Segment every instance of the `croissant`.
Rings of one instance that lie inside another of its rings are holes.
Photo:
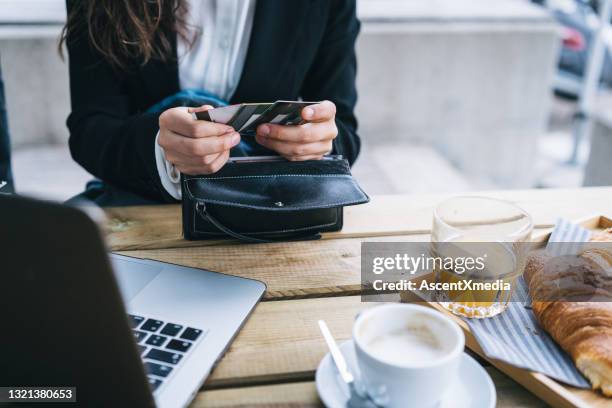
[[[532,301],[532,310],[541,327],[570,355],[579,371],[590,381],[593,389],[600,389],[602,393],[608,397],[612,397],[612,301],[601,301],[607,299],[612,300],[612,251],[600,246],[584,250],[579,256],[572,259],[567,257],[552,258],[544,253],[533,254],[528,260],[524,275]],[[612,241],[612,228],[590,239],[597,242]]]

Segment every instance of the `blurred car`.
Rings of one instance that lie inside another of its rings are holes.
[[[554,89],[557,94],[570,98],[577,98],[580,92],[581,85],[587,62],[589,48],[593,38],[593,34],[597,29],[599,22],[596,12],[599,5],[597,0],[531,0],[532,2],[548,9],[562,28],[561,32],[562,46],[559,61],[557,74],[555,78]],[[601,85],[612,88],[612,29],[607,29],[604,35],[604,41],[606,50],[601,79]]]

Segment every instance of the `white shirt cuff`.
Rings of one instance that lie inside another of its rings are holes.
[[[155,139],[155,152],[156,164],[161,183],[164,188],[172,197],[180,201],[182,197],[180,185],[180,173],[176,170],[175,166],[167,161],[162,147],[158,143],[159,131]]]

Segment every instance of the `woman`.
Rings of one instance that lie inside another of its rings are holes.
[[[355,80],[356,66],[354,46],[359,29],[354,0],[333,0],[67,0],[69,16],[63,35],[69,53],[72,111],[68,119],[71,152],[74,159],[105,184],[87,194],[101,205],[139,203],[146,201],[173,201],[180,198],[179,174],[206,174],[218,171],[235,151],[244,145],[233,128],[220,124],[194,120],[186,105],[205,111],[215,104],[305,99],[324,102],[303,110],[303,118],[311,123],[299,126],[261,125],[257,130],[255,150],[273,151],[291,160],[317,159],[330,152],[344,155],[351,163],[356,159],[360,145],[353,111],[356,100]]]

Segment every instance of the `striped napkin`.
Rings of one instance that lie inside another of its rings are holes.
[[[518,281],[512,300],[505,311],[499,315],[492,318],[478,319],[465,319],[476,339],[487,357],[503,361],[509,364],[544,374],[566,384],[580,388],[590,388],[590,384],[576,368],[569,355],[560,348],[544,330],[540,328],[530,308],[530,303],[527,286],[522,277]],[[574,254],[578,253],[583,245],[590,238],[590,231],[560,218],[556,224],[547,245],[547,249],[551,250],[554,255]],[[551,245],[552,242],[565,243]]]

